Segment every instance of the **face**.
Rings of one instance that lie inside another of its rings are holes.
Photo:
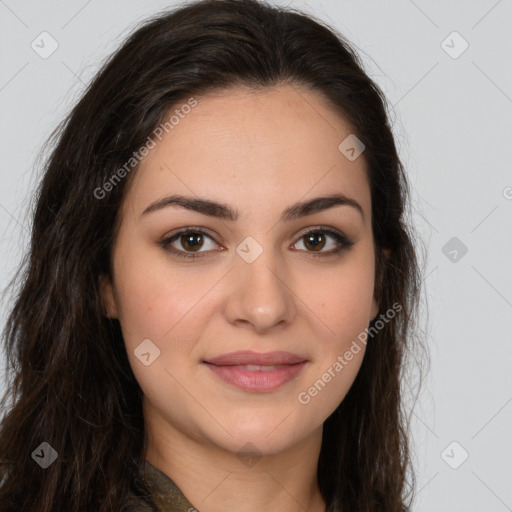
[[[358,351],[350,348],[379,311],[374,296],[374,248],[371,224],[371,200],[363,156],[350,160],[337,147],[352,133],[348,125],[314,92],[286,85],[257,92],[239,88],[204,96],[147,154],[133,178],[122,206],[120,228],[113,251],[113,280],[101,283],[108,315],[120,321],[131,367],[144,393],[145,421],[236,453],[249,441],[262,453],[278,453],[321,431],[321,426],[346,395],[363,361],[365,344],[358,342]],[[179,196],[189,198],[177,203],[168,198]],[[337,195],[337,199],[314,201]]]

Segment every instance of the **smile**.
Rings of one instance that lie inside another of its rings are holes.
[[[238,388],[246,391],[257,392],[263,392],[275,390],[291,380],[298,375],[306,364],[306,360],[295,364],[269,365],[256,365],[252,364],[240,365],[217,365],[207,362],[203,363],[217,376],[225,382]]]

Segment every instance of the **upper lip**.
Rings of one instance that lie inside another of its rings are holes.
[[[306,361],[305,358],[289,352],[278,351],[263,353],[259,353],[251,351],[238,351],[207,359],[204,362],[220,366],[229,365],[258,365],[263,366],[272,365],[297,364]]]

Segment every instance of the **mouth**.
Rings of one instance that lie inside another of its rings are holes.
[[[258,392],[268,392],[279,388],[297,376],[308,362],[305,358],[288,352],[276,352],[260,354],[248,351],[241,351],[209,359],[202,362],[218,377],[227,384],[234,386],[245,391]]]

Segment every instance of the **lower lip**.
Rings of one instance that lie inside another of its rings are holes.
[[[283,385],[298,375],[305,365],[306,361],[291,365],[282,365],[273,370],[247,370],[237,366],[220,366],[209,363],[205,363],[210,370],[226,382],[246,391],[260,392],[271,391],[276,389]]]

